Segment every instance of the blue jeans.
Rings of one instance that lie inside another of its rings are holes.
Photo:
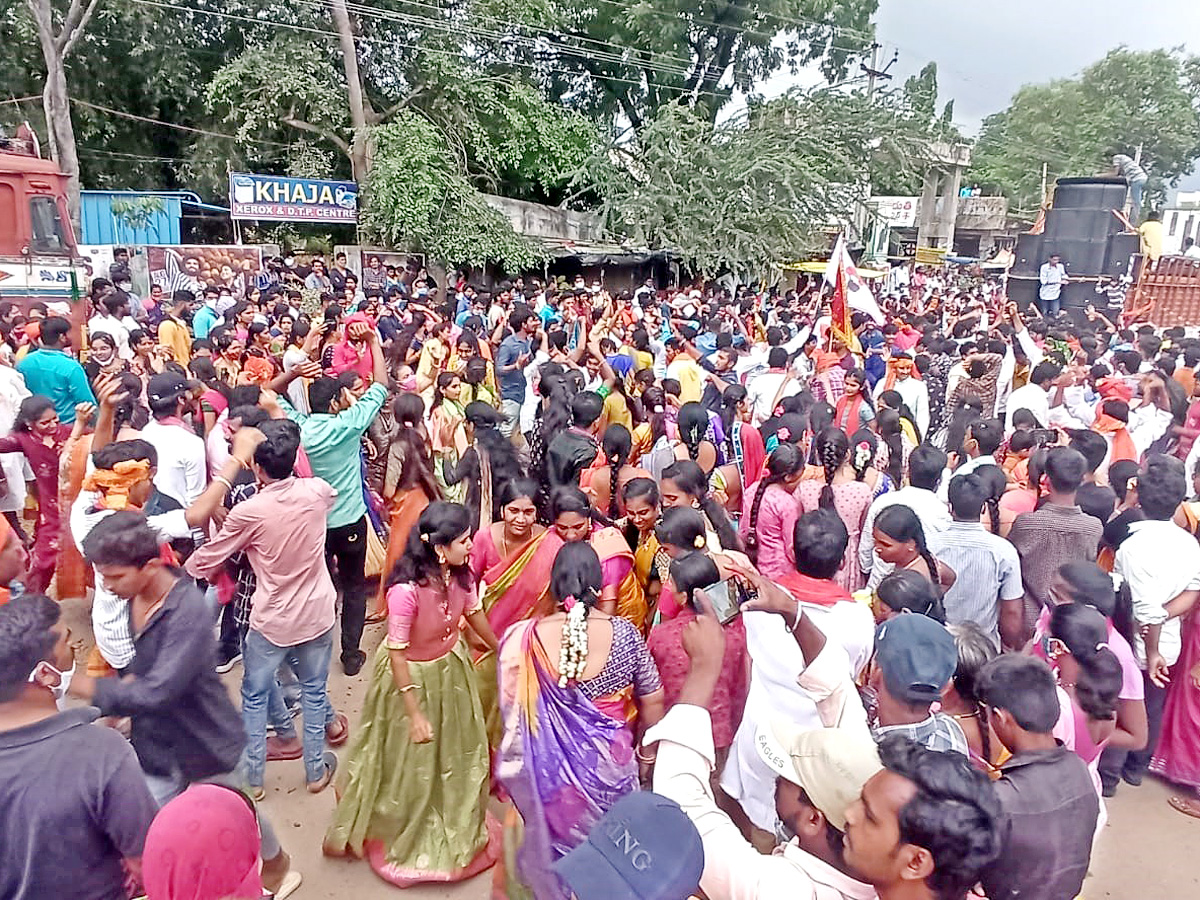
[[[277,725],[280,713],[286,716],[286,708],[282,706],[282,695],[276,684],[276,672],[285,660],[290,665],[300,683],[303,718],[303,754],[307,781],[318,781],[325,774],[324,755],[326,725],[334,720],[334,712],[327,695],[327,680],[333,644],[333,627],[315,639],[290,647],[278,647],[252,628],[245,638],[243,657],[242,710],[247,739],[244,755],[244,768],[248,784],[255,787],[263,785],[266,750],[266,728],[269,710]]]
[[[1060,296],[1052,299],[1039,299],[1039,305],[1044,316],[1048,318],[1056,317],[1059,313],[1061,308],[1061,293]]]
[[[1129,182],[1130,197],[1132,204],[1132,208],[1134,224],[1140,224],[1143,194],[1146,186],[1146,181],[1137,180]]]
[[[187,789],[189,782],[177,768],[169,775],[152,775],[143,773],[148,787],[157,804],[161,807]],[[261,810],[256,807],[255,811],[259,826],[261,841],[261,858],[264,860],[275,859],[282,849],[277,836],[269,820],[264,817]],[[240,763],[237,769],[227,773],[222,773],[193,782],[199,784],[216,784],[241,792],[245,786],[245,780],[243,776],[243,767]]]

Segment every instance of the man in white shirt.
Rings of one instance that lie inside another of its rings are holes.
[[[142,429],[142,438],[154,446],[157,456],[157,466],[153,481],[156,488],[184,508],[191,506],[204,490],[207,484],[206,451],[204,442],[181,418],[187,407],[188,384],[183,377],[174,372],[168,371],[152,376],[148,383],[146,397],[153,419]]]
[[[936,491],[946,465],[947,455],[942,451],[923,443],[911,452],[908,463],[909,484],[879,496],[871,505],[864,520],[859,547],[859,563],[864,572],[869,573],[868,587],[874,589],[882,579],[894,569],[893,565],[880,559],[875,550],[873,531],[875,519],[884,509],[897,504],[908,506],[918,516],[927,539],[946,530],[952,521],[945,501],[937,496]]]
[[[1200,245],[1197,244],[1194,239],[1189,237],[1184,239],[1183,250],[1183,256],[1189,259],[1200,260]]]
[[[100,304],[101,310],[88,321],[88,334],[107,333],[114,340],[118,356],[124,360],[130,360],[134,357],[129,341],[129,332],[140,327],[129,314],[130,302],[129,296],[119,292],[115,292],[103,298]]]
[[[1042,361],[1035,365],[1028,384],[1013,391],[1009,396],[1006,409],[1005,432],[1010,434],[1013,429],[1012,415],[1019,409],[1029,409],[1038,421],[1039,427],[1046,428],[1050,427],[1051,394],[1055,382],[1061,374],[1061,368],[1051,361]]]
[[[787,366],[788,352],[782,347],[772,347],[768,353],[767,360],[768,369],[748,380],[747,388],[748,398],[753,408],[754,424],[759,425],[773,416],[775,407],[783,398],[800,392],[802,386]]]
[[[1041,266],[1039,274],[1039,299],[1042,312],[1047,318],[1053,318],[1057,316],[1061,308],[1061,294],[1062,286],[1067,284],[1069,280],[1059,254],[1053,253],[1047,262]]]
[[[914,362],[907,353],[893,353],[888,365],[894,373],[894,378],[886,377],[877,384],[875,391],[875,401],[887,390],[893,390],[899,393],[904,403],[913,414],[917,428],[923,437],[929,436],[930,410],[927,385],[913,376]]]
[[[1130,525],[1130,534],[1116,552],[1114,570],[1129,586],[1135,623],[1133,648],[1139,665],[1143,670],[1149,739],[1144,749],[1123,754],[1119,751],[1106,751],[1099,770],[1103,781],[1112,786],[1118,776],[1135,785],[1140,784],[1148,768],[1160,732],[1169,668],[1175,665],[1181,652],[1181,614],[1195,602],[1195,592],[1200,589],[1200,546],[1191,534],[1174,524],[1172,516],[1186,496],[1187,482],[1179,460],[1160,455],[1151,455],[1138,475],[1137,486],[1139,505],[1146,518]],[[1175,678],[1187,678],[1187,673],[1173,673]]]
[[[777,617],[763,612],[747,612],[743,617],[752,670],[744,711],[721,776],[721,788],[740,804],[753,825],[769,833],[775,823],[775,773],[761,760],[756,743],[759,729],[779,715],[798,726],[818,727],[822,722],[815,698],[797,681],[796,674],[804,668],[804,659],[792,636],[780,627]],[[849,538],[844,524],[832,510],[816,510],[803,514],[796,523],[794,546],[798,584],[786,587],[793,602],[801,598],[790,591],[803,588],[820,597],[821,602],[802,602],[803,611],[830,638],[829,645],[837,649],[842,674],[848,682],[862,671],[870,657],[875,623],[867,606],[853,601],[848,592],[831,581],[840,567]]]
[[[969,424],[964,435],[963,448],[966,458],[950,460],[958,465],[952,471],[948,469],[944,472],[937,491],[938,497],[944,502],[948,502],[948,489],[951,478],[972,473],[986,466],[997,466],[995,455],[1004,440],[1004,428],[998,419],[980,419],[973,421]]]

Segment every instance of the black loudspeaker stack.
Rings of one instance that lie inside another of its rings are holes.
[[[1042,266],[1054,252],[1060,256],[1069,276],[1076,278],[1095,278],[1099,276],[1124,274],[1132,254],[1137,252],[1138,236],[1121,234],[1124,226],[1114,212],[1124,210],[1128,188],[1123,178],[1095,178],[1063,178],[1057,180],[1053,205],[1046,213],[1045,226],[1041,235],[1023,235],[1019,237],[1013,274],[1037,276]],[[1022,259],[1024,249],[1026,256],[1037,257],[1031,271],[1027,261]],[[1036,244],[1031,240],[1023,247],[1023,238],[1039,238]]]
[[[1010,276],[1023,277],[1038,277],[1041,265],[1043,261],[1042,255],[1043,235],[1039,233],[1023,233],[1018,235],[1014,249],[1014,262],[1010,272]]]

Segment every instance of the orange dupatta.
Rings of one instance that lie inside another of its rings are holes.
[[[1138,455],[1136,448],[1128,431],[1125,423],[1110,415],[1101,413],[1093,424],[1093,430],[1111,438],[1111,448],[1109,464],[1121,460],[1138,461]]]

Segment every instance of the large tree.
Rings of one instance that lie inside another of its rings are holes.
[[[26,0],[34,21],[46,71],[42,94],[43,106],[52,156],[68,180],[68,205],[71,218],[78,226],[80,209],[80,171],[66,69],[66,63],[85,32],[100,0],[70,0],[65,10],[58,9],[51,0]]]
[[[461,172],[457,160],[441,133],[427,119],[405,110],[391,123],[373,129],[370,137],[376,157],[364,185],[366,203],[360,214],[360,228],[369,240],[428,254],[434,259],[449,264],[483,265],[495,261],[514,273],[528,268],[542,257],[535,245],[514,232],[507,221],[486,203],[481,194]]]
[[[767,103],[753,105],[747,115],[715,125],[706,118],[676,104],[665,107],[631,141],[598,155],[589,174],[603,196],[602,209],[610,228],[637,244],[676,252],[690,269],[710,276],[730,272],[756,275],[773,266],[827,246],[826,226],[844,220],[856,200],[864,200],[873,166],[908,174],[923,166],[926,132],[909,126],[890,94],[867,98],[864,94],[825,89],[808,92],[796,91]]]
[[[968,178],[1006,194],[1015,208],[1031,214],[1041,203],[1040,189],[1044,164],[1051,184],[1056,177],[1091,175],[1110,169],[1113,154],[1134,155],[1140,146],[1142,160],[1160,190],[1192,171],[1200,150],[1200,58],[1174,50],[1137,51],[1118,47],[1074,78],[1021,88],[1007,109],[985,119],[974,152]]]

